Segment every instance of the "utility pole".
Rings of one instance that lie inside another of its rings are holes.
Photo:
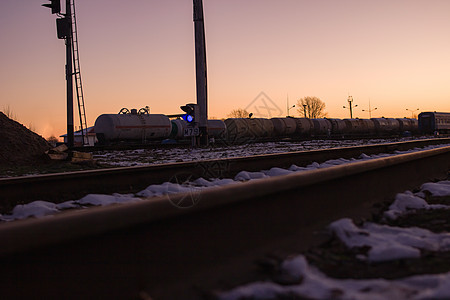
[[[204,23],[203,0],[193,0],[193,16],[195,35],[195,50],[196,72],[196,80],[197,102],[199,109],[199,118],[198,123],[200,136],[199,137],[198,144],[203,145],[208,145],[207,118],[207,76],[206,53],[206,44]]]

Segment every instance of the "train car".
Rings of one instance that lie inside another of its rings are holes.
[[[185,120],[181,119],[173,119],[175,120],[171,120],[172,128],[170,136],[170,138],[177,139],[183,139],[184,137],[184,130],[187,126],[187,122]]]
[[[251,137],[255,137],[257,139],[261,138],[272,137],[274,134],[274,126],[272,122],[268,119],[260,118],[250,118],[245,120],[248,122],[249,132],[251,135]]]
[[[273,118],[269,120],[273,123],[274,129],[274,135],[282,137],[291,136],[295,134],[297,127],[297,126],[296,122],[294,118]]]
[[[331,130],[332,135],[343,135],[341,136],[348,134],[351,128],[349,126],[345,121],[346,120],[338,119],[326,119],[330,122],[331,122],[332,129]]]
[[[348,126],[348,128],[350,135],[357,136],[366,136],[375,135],[375,125],[373,121],[368,119],[344,119],[344,120]]]
[[[421,112],[418,117],[418,126],[420,132],[425,134],[446,133],[450,133],[450,113],[438,112]]]
[[[397,118],[397,119],[399,122],[400,127],[399,128],[401,133],[409,132],[412,133],[416,133],[418,129],[418,121],[417,119],[403,118]]]
[[[332,131],[332,125],[330,121],[326,119],[312,119],[313,125],[312,135],[315,136],[330,136]]]
[[[377,135],[382,136],[390,135],[399,133],[400,129],[400,124],[398,120],[391,118],[372,118],[371,120],[374,122],[375,126],[375,131]]]
[[[227,131],[227,137],[231,142],[239,140],[245,138],[243,139],[248,138],[249,134],[248,122],[243,118],[229,118],[224,121]]]
[[[139,114],[135,109],[131,113],[121,114],[103,114],[98,117],[95,122],[94,129],[100,144],[118,141],[132,141],[138,143],[144,143],[150,140],[164,139],[169,137],[172,129],[172,125],[170,120],[166,115],[158,114]]]
[[[314,127],[312,120],[308,118],[292,118],[295,120],[296,124],[296,130],[295,135],[301,137],[305,138],[306,137],[310,137],[312,133],[312,131]]]
[[[221,120],[209,120],[207,121],[208,131],[208,136],[217,139],[226,139],[227,132],[227,128],[225,122]]]
[[[208,136],[213,137],[219,139],[225,139],[227,132],[225,123],[221,120],[207,120],[208,130]],[[187,122],[182,119],[171,120],[172,126],[172,130],[169,138],[178,139],[185,139],[184,135],[184,131],[188,124]]]

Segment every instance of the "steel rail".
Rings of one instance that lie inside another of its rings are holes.
[[[396,193],[416,187],[426,181],[446,178],[450,169],[450,146],[441,148],[387,157],[333,167],[206,189],[197,194],[180,194],[169,197],[161,197],[135,203],[68,212],[45,218],[24,220],[0,225],[0,262],[2,266],[0,285],[2,295],[9,299],[39,295],[45,298],[62,297],[68,299],[86,298],[137,299],[148,297],[155,299],[199,299],[198,287],[210,289],[246,282],[252,272],[254,259],[275,252],[287,254],[304,249],[322,237],[315,233],[331,221],[343,217],[367,218],[373,204],[393,197]],[[196,205],[188,209],[181,209],[173,206],[186,197],[197,197]],[[21,290],[10,287],[21,286]]]
[[[53,174],[0,179],[0,212],[6,213],[18,203],[27,203],[37,200],[45,200],[55,202],[62,202],[68,200],[78,199],[90,193],[125,193],[136,192],[143,189],[152,184],[158,184],[176,179],[182,181],[188,178],[216,178],[233,177],[242,170],[251,171],[258,171],[275,167],[283,167],[287,168],[294,164],[302,166],[315,162],[321,162],[331,159],[357,157],[363,153],[368,154],[387,153],[432,145],[450,143],[450,139],[432,139],[424,140],[353,147],[336,148],[323,150],[305,151],[222,159],[218,159],[193,162],[174,163],[148,166],[114,168]]]

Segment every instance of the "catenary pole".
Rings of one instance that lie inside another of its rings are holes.
[[[207,124],[207,76],[206,53],[206,46],[204,22],[203,4],[201,0],[193,0],[193,16],[195,35],[195,50],[196,72],[196,80],[197,102],[200,111],[198,124],[200,133],[200,139],[199,141],[200,145],[208,145]]]

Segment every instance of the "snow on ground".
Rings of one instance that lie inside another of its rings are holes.
[[[165,149],[145,149],[114,151],[103,151],[94,153],[94,159],[101,164],[115,166],[136,166],[180,162],[185,162],[224,158],[242,157],[246,156],[301,151],[307,151],[333,148],[398,142],[411,140],[413,138],[402,138],[400,139],[392,139],[388,140],[384,139],[358,140],[315,140],[295,142],[289,141],[284,142],[256,143],[238,145],[216,146],[206,149],[174,148],[169,150]]]
[[[414,195],[411,191],[407,191],[403,193],[397,194],[394,202],[390,206],[388,211],[384,212],[384,217],[388,219],[393,220],[397,219],[399,216],[404,215],[409,213],[413,213],[420,209],[428,210],[439,209],[449,209],[450,206],[437,204],[429,204],[422,198],[425,198],[425,192],[430,193],[435,196],[441,195],[450,196],[450,186],[449,181],[442,181],[437,183],[426,183],[422,186],[420,191]]]
[[[317,269],[309,265],[304,256],[299,255],[283,262],[281,268],[283,274],[298,284],[288,285],[281,285],[274,282],[254,282],[219,294],[217,299],[224,300],[255,299],[288,299],[296,297],[311,299],[348,299],[355,300],[414,299],[418,300],[433,299],[450,299],[450,272],[442,274],[413,276],[397,280],[375,279],[362,280],[354,279],[336,279],[328,277]],[[330,224],[329,229],[349,248],[370,247],[366,255],[359,254],[357,258],[370,263],[421,257],[421,250],[436,251],[450,251],[450,233],[434,233],[428,230],[414,227],[410,228],[401,228],[367,222],[358,228],[351,219],[344,218]],[[425,183],[415,195],[409,191],[397,195],[396,199],[389,209],[390,215],[398,216],[419,209],[448,209],[450,206],[440,205],[429,205],[423,198],[427,192],[433,196],[450,196],[450,181],[442,181],[435,183]]]
[[[218,295],[220,300],[257,299],[268,299],[302,297],[310,299],[350,299],[354,300],[379,299],[450,299],[450,273],[431,275],[420,275],[396,280],[374,279],[365,280],[351,279],[335,279],[328,277],[317,269],[309,265],[304,256],[300,255],[282,262],[282,272],[290,278],[294,278],[298,284],[282,285],[272,282],[255,282]],[[336,159],[321,163],[313,163],[305,167],[292,165],[289,169],[275,168],[258,172],[241,171],[234,179],[208,179],[201,178],[181,184],[167,182],[159,185],[151,185],[139,193],[124,195],[117,194],[109,195],[90,194],[78,200],[56,204],[43,201],[36,201],[29,204],[16,206],[10,215],[0,215],[0,220],[9,221],[31,217],[41,217],[53,214],[65,209],[74,208],[83,208],[90,205],[108,205],[119,203],[142,201],[142,197],[162,196],[174,193],[200,191],[205,188],[230,184],[239,184],[239,182],[283,175],[291,173],[330,167],[352,162],[390,156],[386,154],[368,156],[363,154],[359,159]],[[359,259],[369,262],[376,262],[407,258],[419,258],[422,250],[439,251],[450,251],[450,233],[437,234],[421,228],[401,228],[367,222],[358,228],[350,219],[341,219],[330,224],[329,228],[348,247],[370,247],[366,255],[358,255]],[[414,194],[408,191],[397,195],[394,202],[384,216],[392,219],[419,209],[449,209],[444,205],[430,205],[424,199],[428,195],[439,197],[450,197],[450,181],[422,184],[420,191]]]
[[[372,279],[365,280],[351,279],[336,279],[330,278],[309,264],[303,256],[299,255],[291,259],[284,261],[282,265],[282,271],[287,275],[296,279],[299,284],[293,285],[282,285],[272,282],[257,282],[242,286],[227,292],[220,294],[218,298],[222,300],[257,299],[290,299],[296,297],[303,297],[309,299],[340,299],[363,300],[408,299],[422,300],[427,299],[450,299],[450,273],[431,275],[424,275],[414,276],[398,280]]]
[[[370,262],[378,262],[411,258],[419,258],[421,254],[420,250],[436,251],[450,251],[450,233],[445,233],[437,234],[425,229],[417,228],[403,228],[377,224],[369,222],[364,223],[361,227],[357,227],[352,220],[346,218],[333,222],[328,228],[350,249],[352,248],[371,247],[366,256],[360,256],[357,258]]]
[[[280,176],[292,173],[331,167],[354,162],[386,157],[394,155],[419,151],[447,146],[448,145],[437,145],[405,151],[397,151],[393,154],[383,154],[369,155],[363,154],[357,159],[334,159],[321,163],[316,162],[304,167],[293,165],[288,169],[284,169],[276,167],[258,172],[241,171],[232,179],[209,179],[199,178],[191,182],[176,183],[166,182],[162,184],[151,185],[144,190],[135,194],[122,195],[118,194],[108,195],[104,195],[90,194],[79,200],[65,202],[57,205],[49,202],[41,201],[36,201],[28,204],[16,206],[10,215],[0,215],[0,221],[10,221],[32,217],[40,217],[53,214],[69,208],[83,208],[88,205],[100,206],[121,203],[140,201],[142,197],[149,197],[162,196],[176,193],[198,191],[216,186],[220,186],[275,176]],[[435,205],[422,204],[421,199],[410,197],[412,200],[402,203],[395,203],[390,207],[391,211],[387,213],[386,217],[395,217],[412,208],[420,208],[419,201],[423,207],[438,208],[442,208]],[[425,186],[427,193],[450,194],[446,189],[450,189],[450,183],[442,183],[435,185],[431,183]],[[405,196],[402,198],[409,198]]]

